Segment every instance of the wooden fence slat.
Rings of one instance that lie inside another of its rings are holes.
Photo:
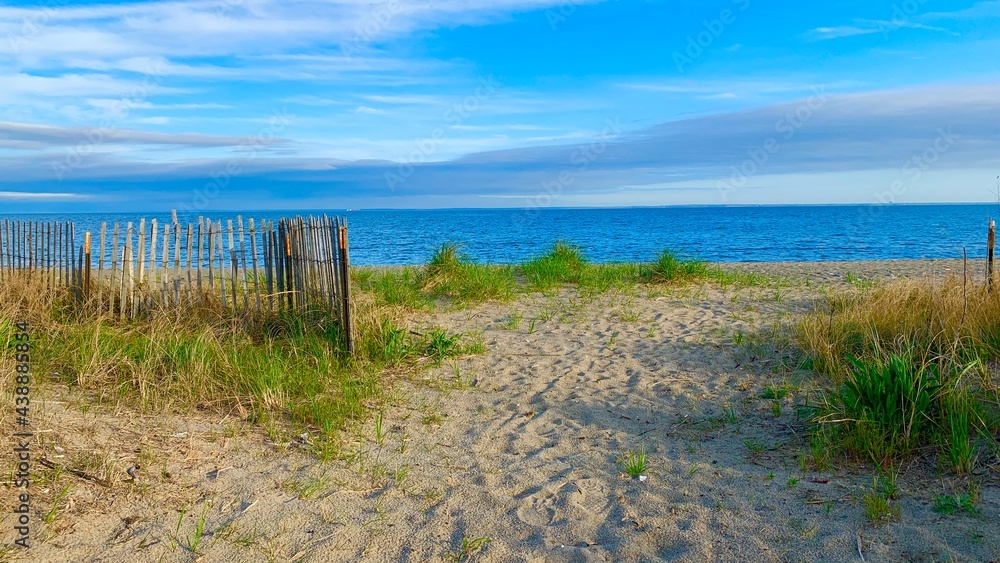
[[[85,297],[89,301],[90,297],[91,285],[91,234],[88,230],[85,234],[84,245],[84,262],[85,274],[83,278],[83,288]]]
[[[214,283],[214,257],[215,251],[214,230],[212,221],[208,221],[206,226],[207,228],[207,236],[209,248],[208,251],[208,281],[209,293],[214,294],[215,290]]]
[[[3,240],[3,246],[0,250],[0,269],[4,270],[4,275],[5,279],[12,273],[8,265],[8,256],[10,247],[9,228],[9,220],[4,218],[2,225],[0,228],[0,236]]]
[[[176,210],[172,210],[174,242],[174,267],[172,275],[172,289],[174,293],[174,301],[175,305],[180,305],[180,287],[181,279],[180,264],[181,242],[181,227],[177,217]]]
[[[138,267],[137,272],[137,282],[140,287],[145,283],[145,218],[141,218],[138,229],[137,247],[136,247]]]
[[[275,243],[274,248],[276,263],[276,285],[278,297],[277,308],[279,311],[283,305],[289,298],[286,294],[286,283],[287,279],[286,268],[286,252],[285,225],[283,221],[279,220],[277,229],[275,232]]]
[[[122,286],[125,292],[122,299],[126,316],[135,317],[134,302],[134,292],[135,283],[133,265],[133,242],[134,228],[132,222],[127,222],[127,232],[125,246],[125,253],[123,259],[123,275],[127,277],[127,282]]]
[[[107,222],[106,221],[101,223],[100,237],[100,246],[98,252],[97,296],[99,305],[103,307],[103,287],[104,281],[103,277],[105,253]]]
[[[170,281],[169,258],[170,224],[164,224],[163,244],[162,253],[162,279],[160,285],[161,302],[166,306],[169,304],[169,294],[168,292]]]
[[[199,216],[197,226],[197,238],[196,242],[197,246],[196,277],[197,288],[199,300],[200,301],[202,297],[202,275],[203,245],[203,217]]]
[[[150,226],[149,261],[149,283],[146,289],[146,299],[150,306],[154,305],[156,289],[159,285],[157,270],[157,257],[158,225],[158,220],[152,217]]]
[[[237,216],[238,228],[239,255],[240,261],[240,266],[243,271],[244,297],[244,309],[249,310],[249,295],[250,291],[249,282],[249,275],[247,270],[246,249],[246,245],[244,235],[244,225],[242,216]]]
[[[109,289],[109,299],[112,313],[113,313],[116,300],[116,291],[117,287],[116,283],[118,259],[119,255],[118,245],[119,233],[119,224],[114,222],[112,237],[111,262],[111,277]]]
[[[189,303],[193,303],[193,298],[194,296],[192,290],[193,285],[192,274],[193,229],[193,225],[188,223],[186,231],[186,256],[185,260],[186,264],[186,268],[185,277],[187,282],[186,289],[187,299]]]
[[[253,217],[248,219],[251,261],[253,272],[253,278],[255,301],[255,310],[260,313],[261,308],[259,275],[256,246],[255,225]]]
[[[273,222],[269,222],[264,228],[263,238],[265,279],[266,287],[266,298],[269,312],[273,312],[274,274],[273,234]]]
[[[343,329],[347,345],[348,354],[353,354],[353,343],[352,324],[350,304],[350,267],[348,243],[348,228],[346,218],[340,228],[340,236],[341,264],[343,272],[343,292],[344,314],[344,324]]]
[[[6,281],[8,273],[6,267],[6,253],[8,246],[8,242],[5,235],[6,229],[7,219],[3,219],[3,221],[0,225],[0,276]]]
[[[145,218],[141,218],[139,223],[137,244],[136,248],[137,260],[137,272],[136,289],[138,294],[133,296],[132,313],[133,317],[137,316],[141,305],[142,297],[145,292],[146,285],[145,250]]]
[[[223,241],[223,230],[221,220],[216,222],[216,228],[217,246],[219,253],[219,275],[221,290],[220,290],[223,307],[225,310],[227,307],[227,300],[225,278],[225,271],[227,267],[225,264]]]

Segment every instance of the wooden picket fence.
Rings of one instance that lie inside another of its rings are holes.
[[[27,272],[44,277],[49,288],[66,287],[83,303],[125,318],[135,318],[155,308],[188,307],[215,301],[231,313],[326,309],[334,313],[342,328],[347,349],[353,351],[347,219],[324,216],[243,222],[242,216],[224,222],[199,217],[197,223],[179,224],[175,212],[171,223],[160,225],[156,219],[135,222],[102,224],[99,233],[84,232],[81,245],[73,222],[3,221],[0,225],[0,278]]]

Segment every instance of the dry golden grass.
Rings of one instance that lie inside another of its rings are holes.
[[[384,388],[384,367],[418,359],[424,348],[411,340],[403,327],[403,306],[385,304],[360,291],[353,301],[357,353],[351,357],[343,349],[341,329],[334,316],[325,311],[231,314],[207,295],[202,305],[149,311],[135,320],[120,319],[97,308],[78,305],[68,290],[47,290],[43,279],[23,274],[0,283],[0,345],[10,351],[15,322],[29,321],[33,340],[32,365],[37,383],[52,381],[66,385],[103,404],[137,409],[141,412],[185,412],[205,410],[257,422],[283,421],[311,427],[325,434],[337,432],[351,421],[365,417],[371,405],[380,403]],[[0,379],[5,393],[13,387],[9,377],[14,369],[6,369]],[[4,354],[5,363],[13,354]]]
[[[991,292],[976,283],[965,284],[961,278],[953,277],[935,284],[930,280],[902,280],[881,284],[862,292],[845,292],[830,298],[829,310],[812,314],[798,326],[798,339],[805,350],[813,359],[815,368],[841,382],[848,370],[847,355],[863,358],[879,356],[887,353],[916,354],[919,360],[943,362],[964,367],[973,362],[988,362],[1000,357],[1000,287]],[[988,377],[988,369],[981,372]]]

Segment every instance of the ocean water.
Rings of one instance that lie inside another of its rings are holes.
[[[971,259],[985,257],[988,219],[1000,216],[1000,207],[995,204],[973,205],[924,205],[693,207],[583,209],[315,210],[272,212],[203,212],[203,216],[224,221],[237,218],[274,219],[284,216],[326,213],[348,217],[352,264],[361,265],[424,264],[442,243],[457,242],[465,254],[482,263],[515,263],[544,252],[560,239],[579,246],[592,261],[651,261],[662,249],[670,249],[683,256],[721,262],[744,261],[809,261],[960,258],[965,246]],[[0,219],[75,221],[77,238],[82,242],[83,232],[99,233],[101,221],[112,223],[157,218],[161,224],[170,220],[169,213],[131,214],[87,214],[0,215]],[[198,214],[180,214],[181,223],[196,220]]]

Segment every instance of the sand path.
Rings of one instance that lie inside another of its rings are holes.
[[[89,434],[71,439],[68,428],[55,433],[66,449],[99,443],[116,452],[115,463],[126,467],[137,439],[124,436],[131,424],[150,424],[141,434],[163,467],[144,491],[133,484],[116,485],[111,492],[82,482],[73,488],[77,508],[57,517],[50,539],[32,550],[36,561],[269,561],[435,561],[460,553],[464,539],[488,538],[476,561],[860,561],[859,546],[867,561],[947,559],[985,561],[1000,558],[1000,496],[996,469],[985,468],[979,516],[936,514],[929,500],[951,484],[918,461],[900,479],[902,520],[877,529],[867,523],[857,500],[871,483],[870,471],[818,473],[799,463],[809,441],[795,410],[814,386],[812,374],[781,367],[782,351],[753,336],[762,330],[787,323],[819,302],[821,283],[842,283],[847,271],[874,276],[928,265],[884,265],[777,265],[771,271],[810,277],[810,286],[728,289],[708,285],[583,296],[573,289],[419,318],[412,327],[416,332],[440,325],[455,333],[481,333],[489,348],[486,355],[458,358],[398,381],[386,407],[381,438],[370,421],[360,431],[350,460],[320,464],[296,439],[272,441],[259,430],[225,421],[168,419],[123,421],[113,413],[83,415],[54,403],[48,415],[51,425],[90,426]],[[651,465],[642,481],[624,475],[617,461],[625,452],[647,447]],[[190,547],[201,513],[206,517],[198,555]],[[769,386],[788,391],[780,400],[761,397]]]

